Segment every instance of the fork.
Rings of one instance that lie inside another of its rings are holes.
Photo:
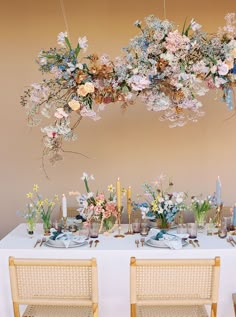
[[[37,240],[34,246],[33,247],[34,249],[37,245],[37,244],[41,243],[41,239],[37,239]]]
[[[139,240],[135,240],[135,245],[136,243],[138,249],[139,246]]]

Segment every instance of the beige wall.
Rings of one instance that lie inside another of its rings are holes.
[[[0,238],[23,219],[16,217],[16,210],[24,208],[26,194],[35,182],[39,185],[42,193],[48,196],[65,193],[73,189],[83,190],[83,185],[80,178],[83,171],[94,173],[96,179],[92,189],[106,189],[107,184],[114,183],[119,175],[123,186],[132,185],[134,195],[141,192],[141,184],[145,181],[151,181],[163,171],[173,178],[177,190],[185,190],[192,194],[208,194],[214,191],[216,177],[220,175],[223,187],[223,199],[228,206],[236,201],[236,166],[235,162],[236,152],[235,140],[236,116],[226,121],[233,113],[228,111],[226,105],[216,100],[216,93],[212,92],[202,99],[205,106],[206,116],[196,124],[191,124],[179,129],[169,129],[167,123],[159,122],[157,114],[146,111],[145,106],[138,101],[123,114],[118,104],[109,106],[103,114],[102,120],[96,123],[84,119],[79,130],[79,141],[68,145],[68,149],[86,154],[90,159],[70,154],[66,155],[64,161],[53,167],[46,165],[50,180],[46,179],[41,169],[41,134],[37,128],[31,130],[27,127],[25,114],[20,105],[20,96],[27,85],[42,80],[34,60],[41,48],[55,47],[57,34],[65,28],[59,0],[35,0],[7,1],[1,0],[0,13],[0,30],[1,48],[0,52],[1,113],[1,207]],[[153,13],[163,19],[163,0],[138,1],[134,0],[102,0],[96,1],[64,0],[71,39],[76,42],[78,36],[88,35],[89,43],[89,52],[107,53],[114,57],[120,54],[120,50],[137,31],[132,22]],[[186,17],[190,18],[194,17],[208,32],[214,32],[219,26],[224,24],[224,15],[228,12],[234,12],[236,8],[235,0],[200,0],[196,1],[178,0],[166,0],[166,14],[168,19],[174,21],[181,27]],[[72,198],[70,204],[75,204]]]

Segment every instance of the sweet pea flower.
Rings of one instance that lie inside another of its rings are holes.
[[[60,119],[68,117],[68,115],[64,110],[63,108],[57,108],[57,109],[54,115],[56,118]]]
[[[219,64],[218,62],[217,68],[219,75],[224,76],[225,74],[226,76],[229,71],[229,67],[226,63],[222,62],[220,62]]]

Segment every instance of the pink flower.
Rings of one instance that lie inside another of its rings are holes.
[[[167,42],[165,43],[164,44],[166,48],[166,49],[174,53],[175,52],[178,50],[183,49],[188,49],[188,45],[190,41],[186,36],[180,34],[178,30],[173,31],[175,32],[169,32],[169,33],[165,40]]]
[[[56,118],[61,119],[64,117],[64,118],[68,117],[68,115],[64,110],[63,108],[57,108],[57,109],[54,115]]]
[[[51,138],[57,138],[58,136],[57,132],[55,131],[48,131],[47,134],[48,137]]]

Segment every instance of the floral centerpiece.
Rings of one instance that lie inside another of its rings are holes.
[[[193,212],[195,217],[195,222],[196,220],[199,225],[199,226],[203,226],[206,214],[208,211],[212,206],[211,196],[209,196],[204,199],[203,200],[202,195],[199,196],[192,196],[191,199],[191,204],[190,208]]]
[[[162,113],[161,120],[169,120],[170,127],[183,126],[188,120],[194,122],[205,113],[201,110],[202,105],[198,97],[206,94],[209,89],[221,89],[223,93],[223,99],[227,104],[229,109],[235,109],[233,89],[236,83],[236,13],[230,13],[225,16],[226,25],[218,30],[216,34],[208,34],[201,30],[201,26],[193,18],[188,25],[184,24],[182,31],[177,29],[174,23],[167,20],[161,20],[152,15],[145,18],[145,24],[137,20],[135,24],[140,33],[132,39],[125,49],[125,54],[113,61],[105,54],[99,57],[97,54],[83,55],[88,46],[86,37],[79,37],[77,45],[73,47],[66,32],[59,33],[57,42],[59,47],[43,50],[39,54],[37,60],[41,74],[50,76],[39,83],[33,83],[24,93],[20,103],[25,107],[28,117],[28,123],[32,126],[41,124],[46,118],[50,121],[47,125],[42,127],[45,148],[43,155],[49,155],[49,159],[53,163],[62,158],[64,140],[69,141],[76,139],[76,128],[84,117],[88,117],[97,121],[100,117],[100,111],[104,109],[105,105],[121,101],[123,106],[129,105],[136,97],[140,97],[147,106],[148,110]]]
[[[143,186],[144,188],[144,194],[148,203],[149,208],[146,207],[142,208],[142,211],[151,213],[156,216],[157,222],[158,227],[163,228],[168,228],[173,221],[177,213],[185,208],[185,203],[186,193],[182,192],[171,192],[173,184],[170,180],[168,183],[168,187],[166,188],[163,187],[166,176],[162,175],[152,184],[145,183]]]
[[[34,227],[36,222],[41,218],[45,232],[49,231],[51,227],[51,215],[57,201],[58,201],[58,197],[56,194],[50,201],[48,198],[44,199],[42,197],[39,193],[38,190],[39,190],[39,186],[35,184],[33,187],[33,191],[26,194],[29,201],[27,204],[27,211],[23,213],[24,217],[25,218],[28,225],[28,227]]]
[[[81,216],[89,222],[96,221],[100,221],[100,227],[99,232],[103,231],[103,228],[107,231],[112,229],[118,215],[117,213],[116,202],[115,189],[113,185],[108,185],[108,192],[109,194],[107,199],[104,193],[102,192],[94,194],[94,193],[90,191],[89,184],[89,180],[94,180],[93,175],[88,175],[87,173],[83,173],[82,179],[84,182],[86,193],[84,194],[80,194],[76,198],[79,204],[78,210]]]

